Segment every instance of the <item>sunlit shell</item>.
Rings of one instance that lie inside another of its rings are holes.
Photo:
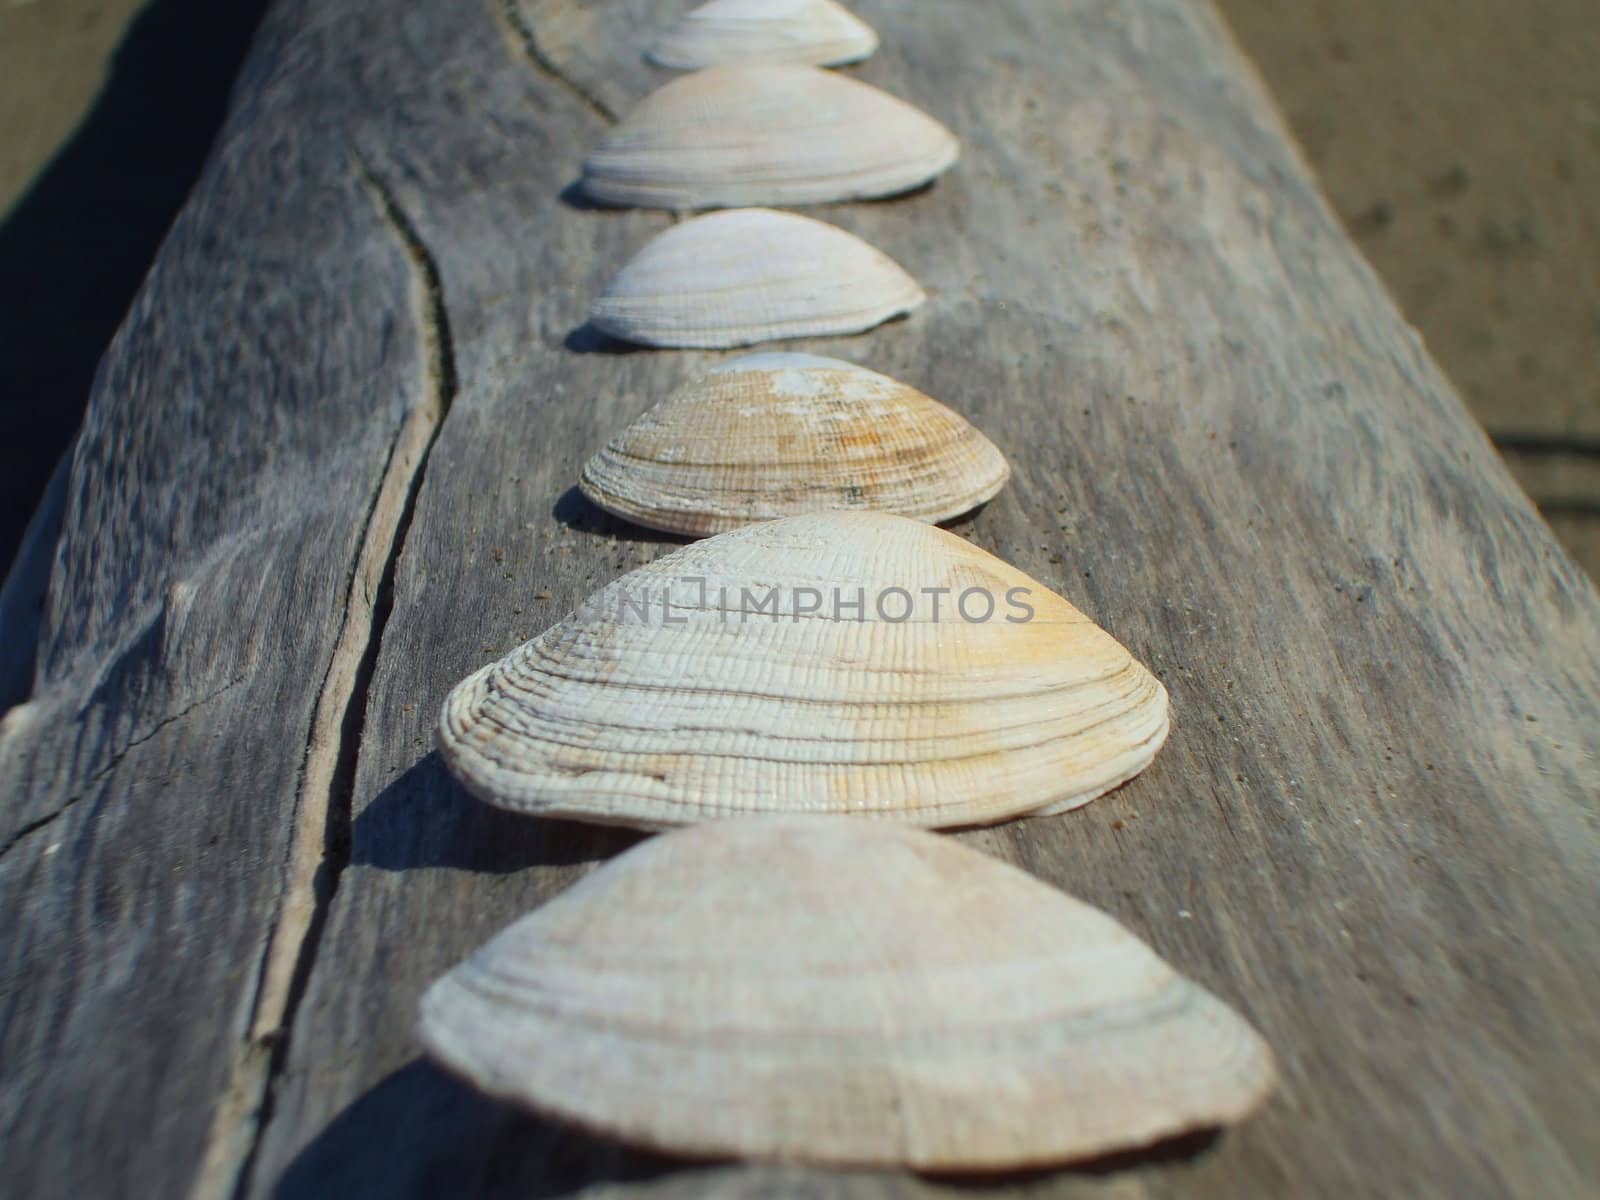
[[[696,536],[727,531],[753,522],[827,510],[882,510],[937,523],[970,511],[999,492],[1010,472],[1001,451],[960,415],[913,388],[870,370],[834,359],[798,354],[762,354],[743,357],[710,370],[646,412],[588,462],[579,481],[585,496],[607,511],[648,528]]]
[[[767,65],[712,67],[674,80],[647,97],[584,161],[583,188],[592,198],[606,204],[681,210],[752,205],[791,206],[887,196],[907,191],[931,181],[956,161],[959,146],[951,132],[916,108],[857,80],[811,66]]]
[[[868,58],[878,46],[878,37],[870,27],[833,0],[713,0],[686,14],[650,48],[649,58],[663,67],[691,70],[714,65],[761,62],[821,65],[842,65]]]
[[[1134,776],[1151,761],[1167,734],[1167,697],[1162,685],[1107,633],[1040,583],[952,533],[902,517],[875,513],[825,513],[752,525],[684,547],[613,582],[558,625],[458,685],[444,705],[439,738],[446,763],[471,791],[491,804],[535,814],[656,828],[756,813],[830,813],[940,827],[982,824],[1076,808]]]
[[[920,307],[926,297],[914,279],[887,255],[837,227],[799,215],[763,209],[744,209],[707,215],[671,227],[646,244],[614,278],[591,308],[590,319],[595,329],[621,340],[657,347],[728,348],[779,339],[857,333]]]
[[[723,822],[649,839],[514,924],[434,985],[422,1000],[421,1037],[432,1056],[492,1094],[601,1133],[669,1152],[845,1165],[977,1170],[1039,1166],[1097,1156],[1241,1120],[1265,1101],[1276,1081],[1271,1051],[1249,1024],[1219,999],[1177,973],[1114,919],[998,860],[922,831],[812,817]]]

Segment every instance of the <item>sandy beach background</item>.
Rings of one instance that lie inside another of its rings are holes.
[[[1569,549],[1600,577],[1600,0],[1219,0],[1219,6],[1284,110],[1336,209]],[[0,353],[0,564],[8,564],[40,493],[76,426],[96,363],[204,158],[263,0],[0,0]]]

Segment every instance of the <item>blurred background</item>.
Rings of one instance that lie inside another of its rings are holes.
[[[1216,0],[1274,94],[1342,219],[1570,551],[1600,580],[1600,0]],[[76,428],[98,360],[200,168],[265,0],[0,0],[0,426],[0,566],[8,566],[45,484]]]

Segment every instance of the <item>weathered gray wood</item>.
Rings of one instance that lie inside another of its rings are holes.
[[[279,919],[285,867],[305,800],[299,780],[313,748],[313,719],[349,609],[361,603],[351,586],[398,430],[427,391],[411,293],[414,269],[406,248],[372,200],[340,130],[307,136],[316,114],[332,110],[350,44],[291,4],[269,19],[212,162],[101,368],[75,454],[56,562],[40,631],[33,700],[9,713],[0,729],[0,975],[4,989],[0,1044],[0,1158],[9,1195],[163,1195],[181,1193],[205,1152],[209,1122],[239,1057],[265,1062],[265,1046],[246,1042],[264,949]]]
[[[581,459],[612,430],[715,355],[616,352],[580,330],[588,296],[668,216],[590,210],[561,197],[605,119],[662,78],[636,57],[661,7],[648,3],[284,2],[255,48],[223,146],[108,360],[77,452],[32,701],[4,726],[5,1023],[0,1034],[0,1161],[19,1194],[91,1194],[404,1195],[923,1195],[955,1189],[948,1181],[670,1164],[550,1128],[482,1101],[415,1058],[413,1006],[426,981],[633,835],[515,819],[472,803],[429,749],[437,705],[456,678],[551,622],[591,589],[670,547],[597,515],[569,492]],[[1149,773],[1080,813],[961,836],[1107,909],[1255,1020],[1282,1056],[1283,1095],[1246,1128],[1088,1172],[1029,1175],[985,1190],[1044,1195],[1578,1195],[1600,1170],[1597,756],[1600,752],[1600,599],[1561,553],[1326,209],[1254,81],[1207,9],[1176,0],[859,2],[886,42],[860,75],[925,107],[963,137],[964,161],[931,192],[822,214],[885,248],[930,287],[925,311],[865,337],[805,343],[903,378],[965,412],[1012,457],[1013,485],[960,530],[1075,599],[1164,677],[1177,728]]]

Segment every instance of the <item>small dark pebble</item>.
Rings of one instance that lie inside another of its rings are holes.
[[[1351,217],[1348,222],[1352,233],[1359,237],[1371,236],[1383,232],[1393,223],[1393,209],[1387,201],[1380,201],[1367,209]]]
[[[1466,192],[1470,185],[1470,174],[1464,166],[1457,164],[1443,174],[1430,181],[1428,187],[1431,194],[1439,198],[1451,198],[1459,196]]]

